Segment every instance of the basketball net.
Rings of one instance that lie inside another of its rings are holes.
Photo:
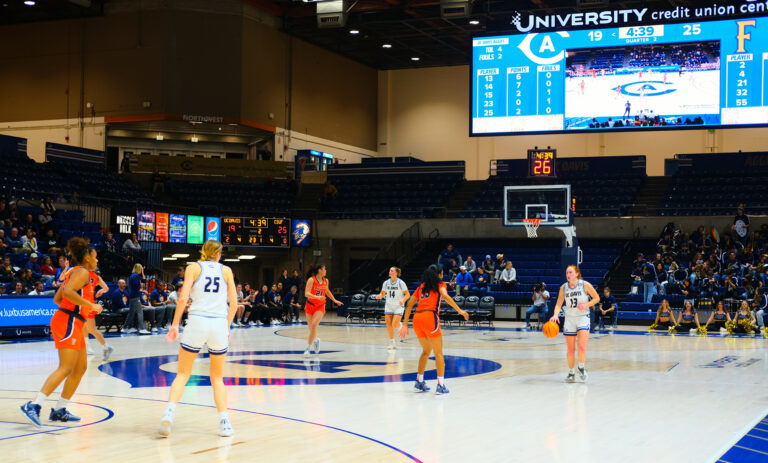
[[[527,218],[523,220],[527,233],[528,238],[537,238],[537,230],[540,224],[541,220],[540,218]]]

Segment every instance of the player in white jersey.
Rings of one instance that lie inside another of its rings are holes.
[[[407,286],[399,277],[401,276],[401,269],[397,267],[391,267],[389,271],[389,279],[383,283],[381,292],[375,298],[380,299],[385,298],[386,302],[385,307],[385,318],[389,340],[388,350],[392,350],[396,349],[396,344],[394,338],[394,330],[400,331],[401,325],[401,319],[404,312],[404,305],[410,296]]]
[[[580,378],[586,382],[587,376],[585,367],[586,351],[590,328],[590,308],[599,302],[599,297],[593,286],[588,281],[583,281],[579,268],[574,265],[569,265],[566,271],[567,282],[561,286],[553,315],[549,321],[557,323],[561,307],[565,305],[565,318],[563,330],[567,344],[567,359],[569,371],[565,381],[571,383],[575,381],[575,373],[574,369],[576,344],[578,341],[578,367]]]
[[[229,343],[229,329],[238,307],[236,289],[232,269],[219,263],[223,244],[214,240],[208,240],[202,247],[200,261],[186,267],[183,285],[179,293],[172,325],[166,337],[169,343],[177,338],[179,331],[179,324],[189,299],[193,301],[188,310],[188,319],[180,343],[177,374],[170,388],[169,401],[158,430],[159,434],[166,438],[169,434],[176,406],[182,395],[186,384],[190,377],[194,361],[204,344],[207,344],[210,360],[210,380],[214,395],[214,400],[219,413],[220,435],[225,437],[233,435],[234,431],[228,417],[226,391],[223,381],[223,371]]]

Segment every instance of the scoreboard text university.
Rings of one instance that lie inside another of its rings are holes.
[[[596,130],[662,128],[752,126],[768,124],[768,17],[725,20],[535,33],[479,38],[473,38],[471,135]]]

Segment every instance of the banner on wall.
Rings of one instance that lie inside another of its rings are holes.
[[[53,298],[48,296],[5,296],[1,299],[0,312],[0,328],[13,327],[47,326],[50,322],[51,318],[57,309],[57,305],[53,303]]]
[[[312,238],[312,221],[305,219],[292,219],[291,238],[292,246],[301,247],[306,247],[311,246]]]

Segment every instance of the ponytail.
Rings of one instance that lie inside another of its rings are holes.
[[[207,240],[204,244],[200,252],[202,261],[213,261],[217,258],[215,257],[220,254],[223,248],[222,244],[218,241],[214,240]]]
[[[74,237],[68,241],[67,246],[71,262],[74,266],[81,265],[86,257],[95,249],[82,238]]]
[[[440,275],[443,271],[438,265],[434,264],[426,268],[422,276],[422,281],[424,286],[422,291],[438,291],[440,284],[442,281]]]

